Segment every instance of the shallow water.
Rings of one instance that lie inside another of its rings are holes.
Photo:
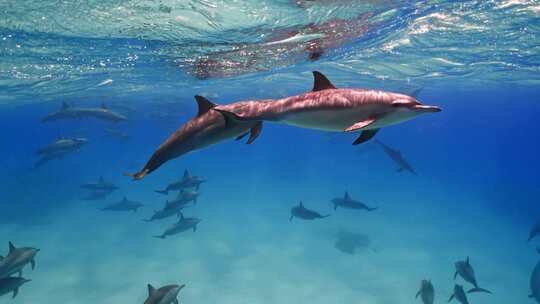
[[[22,287],[14,301],[9,294],[0,298],[0,303],[143,303],[147,296],[146,285],[186,284],[179,297],[182,303],[353,303],[380,304],[413,303],[422,279],[432,279],[437,304],[448,300],[456,282],[470,289],[471,285],[454,276],[454,262],[470,257],[479,285],[494,292],[468,294],[470,304],[535,303],[528,298],[530,273],[538,260],[536,239],[526,244],[529,231],[540,216],[538,181],[540,172],[538,135],[539,31],[540,6],[537,1],[370,1],[360,5],[352,1],[323,1],[298,5],[293,1],[110,1],[45,3],[27,0],[0,4],[0,54],[1,198],[0,244],[13,244],[40,248],[35,271],[25,267],[23,277],[33,280]],[[383,129],[376,138],[402,153],[418,174],[396,172],[397,166],[373,141],[352,147],[356,135],[324,132],[266,122],[260,137],[251,145],[231,140],[172,160],[139,182],[122,175],[140,170],[153,152],[171,133],[196,114],[195,94],[203,95],[220,104],[249,99],[272,98],[301,94],[312,89],[312,70],[322,71],[337,87],[365,87],[402,92],[423,88],[418,98],[426,104],[442,106],[443,111]],[[142,222],[175,196],[153,192],[180,178],[185,169],[209,181],[201,185],[199,201],[185,209],[184,214],[202,219],[195,232],[189,231],[163,239],[153,239],[177,220],[173,218],[148,223]],[[41,123],[42,117],[60,108],[63,101],[82,107],[99,107],[102,102],[129,118],[126,122],[110,123],[88,118]],[[317,61],[309,60],[305,47],[317,34],[332,40],[320,29],[337,20],[351,20],[362,15],[362,25],[342,26],[341,31],[359,30],[346,39],[334,39]],[[38,149],[62,137],[85,137],[90,141],[78,151],[34,169]],[[104,199],[86,202],[80,184],[98,181],[100,175],[120,188]],[[335,248],[338,233],[343,230],[368,236],[370,244],[350,255]],[[353,198],[379,208],[372,212],[332,208],[331,199],[342,196],[347,190]],[[299,202],[330,217],[313,221],[289,220],[290,209]],[[236,67],[210,66],[208,79],[199,79],[193,69],[200,58],[243,63]],[[136,212],[105,212],[98,210],[125,197],[145,205]],[[272,41],[286,39],[295,31],[301,32],[276,49]],[[130,137],[113,136],[104,129],[115,130]]]

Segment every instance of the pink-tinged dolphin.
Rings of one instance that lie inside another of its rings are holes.
[[[212,110],[218,105],[201,96],[195,96],[198,106],[198,112],[197,116],[190,120],[175,132],[163,143],[157,149],[140,172],[134,174],[128,173],[126,175],[131,176],[136,180],[141,179],[168,161],[193,151],[199,150],[228,139],[236,137],[238,140],[251,133],[247,143],[250,144],[257,138],[262,130],[262,122],[258,121],[231,121],[217,111]],[[244,103],[235,103],[222,106],[222,110],[241,113],[241,109],[237,108]]]
[[[368,141],[383,127],[394,125],[412,119],[421,114],[428,113],[441,112],[440,108],[436,106],[423,105],[416,98],[402,94],[370,89],[336,88],[322,73],[314,71],[314,85],[312,91],[304,94],[273,100],[253,101],[240,103],[234,110],[219,106],[213,109],[227,115],[231,120],[242,121],[273,121],[313,129],[338,132],[361,132],[360,136],[352,144],[356,145]]]

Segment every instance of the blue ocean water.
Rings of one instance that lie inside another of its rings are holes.
[[[430,279],[435,289],[435,303],[447,302],[456,283],[469,289],[473,286],[455,275],[454,262],[470,257],[479,285],[494,293],[468,293],[469,303],[529,303],[531,273],[539,259],[535,249],[539,240],[526,243],[530,230],[540,217],[539,191],[540,153],[538,122],[540,3],[531,0],[463,1],[226,1],[196,0],[174,1],[95,1],[45,2],[25,0],[0,3],[0,48],[1,203],[0,244],[6,244],[2,256],[8,255],[8,245],[40,247],[34,271],[27,265],[22,275],[32,280],[21,287],[14,301],[9,293],[0,298],[0,303],[143,303],[147,296],[147,285],[187,284],[178,296],[182,303],[409,303],[422,303],[414,297],[423,279]],[[322,71],[337,87],[372,88],[406,93],[421,87],[419,100],[444,110],[380,130],[376,138],[401,152],[418,174],[403,173],[374,141],[353,147],[357,134],[331,133],[268,122],[254,144],[229,140],[172,160],[140,181],[133,181],[123,173],[140,171],[156,148],[198,111],[193,95],[202,95],[221,105],[243,100],[277,98],[305,93],[313,87],[312,71]],[[143,221],[175,197],[154,192],[181,178],[185,169],[208,180],[200,187],[200,198],[183,213],[202,219],[195,232],[188,231],[163,239],[153,239],[176,221],[175,217],[148,223]],[[61,108],[63,102],[81,107],[100,107],[102,103],[129,118],[126,122],[113,123],[92,119],[73,119],[42,123],[41,118]],[[90,141],[80,150],[35,168],[37,150],[60,138],[83,137]],[[102,200],[86,201],[82,184],[98,181],[101,176],[120,188]],[[331,200],[348,192],[352,197],[378,209],[371,212],[333,208]],[[300,203],[330,217],[313,221],[289,220],[290,209]],[[98,209],[125,198],[145,204],[136,212],[104,212]],[[335,245],[343,234],[361,235],[363,240],[352,254]],[[111,129],[130,138],[107,135]],[[321,58],[309,58],[318,51]]]

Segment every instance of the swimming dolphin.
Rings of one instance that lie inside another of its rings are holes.
[[[100,108],[90,108],[76,107],[65,102],[64,102],[60,110],[49,114],[41,120],[42,123],[64,119],[80,119],[90,117],[112,122],[126,121],[127,117],[112,110],[107,107],[104,102]]]
[[[343,198],[336,198],[332,199],[332,203],[334,204],[334,210],[337,210],[338,207],[348,208],[349,209],[366,210],[369,212],[376,210],[378,208],[372,208],[359,201],[353,200],[349,195],[346,191]]]
[[[374,90],[362,89],[338,89],[320,72],[314,71],[314,85],[312,91],[304,94],[281,99],[245,102],[232,109],[218,106],[213,109],[222,113],[230,119],[238,122],[243,121],[273,121],[313,129],[338,132],[361,132],[359,137],[354,141],[353,145],[361,144],[371,139],[381,128],[403,122],[425,113],[441,112],[440,107],[424,105],[414,98],[403,94]]]
[[[476,279],[474,270],[471,265],[469,260],[469,256],[465,261],[459,261],[455,263],[455,266],[456,270],[454,276],[455,280],[458,274],[466,281],[470,283],[474,286],[474,288],[469,290],[468,293],[477,292],[482,292],[491,293],[491,292],[485,289],[481,288],[478,287],[477,281]]]
[[[398,165],[398,169],[397,170],[398,172],[407,171],[415,175],[417,175],[417,174],[413,168],[402,155],[400,151],[398,150],[393,149],[387,145],[376,139],[374,141],[378,144],[391,159]]]
[[[159,238],[164,239],[168,236],[174,235],[188,230],[193,230],[193,232],[195,232],[198,224],[202,221],[201,220],[197,218],[185,218],[182,213],[180,213],[180,217],[181,217],[179,221],[168,228],[162,234],[158,236],[154,236],[155,238]]]
[[[179,217],[181,216],[181,211],[186,207],[185,204],[179,205],[181,204],[172,204],[167,201],[165,205],[162,209],[154,211],[154,213],[150,219],[142,220],[146,222],[151,222],[155,220],[158,220],[167,218],[176,215]]]
[[[155,192],[162,194],[168,194],[169,191],[176,191],[181,190],[187,188],[196,188],[196,190],[198,190],[201,184],[207,181],[199,177],[190,175],[187,169],[184,172],[182,179],[176,182],[170,184],[163,190],[155,190]]]
[[[454,291],[452,295],[450,297],[448,301],[449,302],[451,302],[454,298],[459,302],[463,304],[469,304],[466,294],[464,291],[462,286],[456,284],[454,287]]]
[[[0,281],[0,296],[2,296],[11,292],[13,292],[13,294],[12,298],[15,298],[17,295],[20,287],[24,284],[31,281],[32,280],[21,278],[23,277],[7,277],[5,278],[1,278]]]
[[[535,299],[539,304],[540,302],[540,261],[539,261],[534,268],[531,275],[530,280],[530,285],[531,293],[528,297]],[[540,249],[537,248],[537,252],[540,253]]]
[[[89,190],[97,191],[112,192],[118,189],[118,187],[112,183],[110,182],[105,181],[103,177],[101,175],[97,183],[87,183],[80,186],[81,188]]]
[[[540,220],[538,220],[532,228],[531,228],[527,242],[529,242],[534,238],[540,234]]]
[[[158,289],[154,288],[151,284],[148,284],[148,297],[143,304],[179,304],[177,297],[180,290],[185,287],[185,284],[181,285],[170,285],[164,286]]]
[[[181,190],[175,200],[167,201],[167,208],[170,206],[182,206],[192,202],[196,203],[199,195],[199,192],[198,192],[194,190],[188,190]]]
[[[11,241],[9,243],[9,254],[5,257],[0,257],[0,278],[4,278],[16,273],[22,276],[23,269],[27,264],[31,264],[32,271],[35,267],[35,257],[40,250],[36,248],[28,247],[24,247],[16,248]]]
[[[291,207],[291,211],[290,222],[295,217],[307,220],[313,220],[319,218],[325,218],[329,216],[330,215],[324,215],[324,216],[315,211],[308,209],[304,207],[302,201],[300,201],[299,205],[292,208]]]
[[[421,297],[423,304],[433,304],[434,302],[434,288],[430,280],[423,280],[422,279],[420,288],[416,295],[416,298]]]
[[[262,122],[255,121],[245,122],[235,122],[226,120],[226,117],[213,110],[217,105],[202,96],[195,96],[199,108],[197,116],[189,121],[171,135],[154,153],[141,171],[134,174],[127,173],[128,176],[132,176],[134,180],[138,180],[155,170],[163,164],[168,161],[193,151],[199,150],[230,138],[235,138],[239,139],[250,132],[250,136],[247,142],[249,145],[257,138],[262,130]],[[238,112],[236,103],[222,106],[223,110]]]
[[[138,208],[139,208],[143,206],[141,203],[129,200],[124,196],[122,201],[115,203],[109,205],[99,210],[106,211],[130,211],[137,212]]]
[[[51,160],[59,159],[63,159],[67,155],[79,151],[89,140],[85,138],[61,138],[35,152],[41,158],[34,164],[34,168],[39,167]]]

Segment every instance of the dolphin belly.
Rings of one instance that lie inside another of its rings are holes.
[[[296,126],[327,131],[342,132],[349,127],[358,122],[366,119],[370,117],[370,112],[368,108],[350,108],[328,109],[321,109],[298,111],[289,113],[278,120],[287,124]]]

